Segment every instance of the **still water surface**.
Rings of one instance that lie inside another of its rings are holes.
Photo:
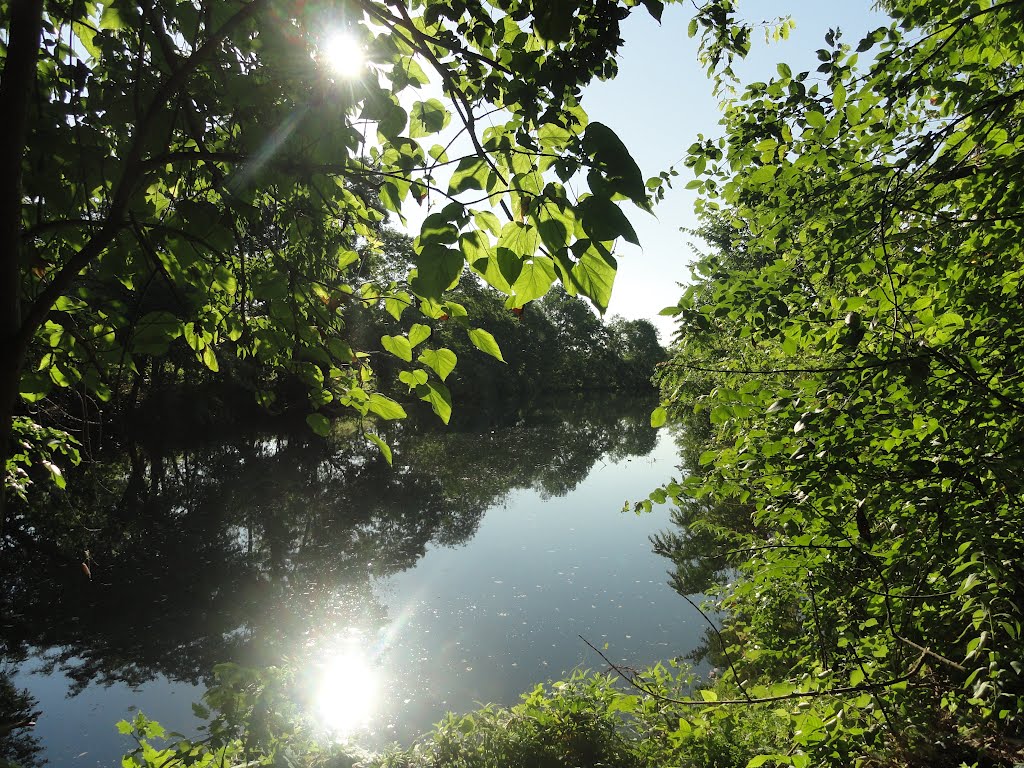
[[[638,666],[691,651],[704,634],[701,620],[666,583],[668,562],[652,553],[648,536],[669,526],[667,509],[642,516],[619,512],[625,500],[639,498],[676,473],[676,447],[670,436],[647,427],[651,402],[591,397],[531,409],[479,429],[445,430],[395,426],[396,466],[392,470],[353,440],[328,448],[304,435],[251,435],[173,448],[153,442],[97,478],[78,478],[93,511],[88,520],[108,538],[119,532],[116,546],[92,540],[93,580],[68,563],[23,585],[3,630],[8,673],[14,685],[30,690],[41,713],[35,732],[51,765],[114,765],[125,748],[113,725],[137,709],[181,731],[196,725],[189,705],[200,697],[202,677],[219,661],[295,664],[308,680],[303,704],[325,726],[371,747],[412,740],[448,711],[465,711],[485,702],[510,704],[537,682],[561,677],[577,667],[600,668],[602,662],[578,638],[584,636],[619,661]]]

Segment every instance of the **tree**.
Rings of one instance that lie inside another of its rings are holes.
[[[357,306],[348,309],[344,317],[350,344],[365,349],[384,336],[410,338],[409,356],[418,355],[437,364],[454,402],[502,408],[542,392],[594,389],[652,389],[652,374],[664,355],[653,326],[645,321],[628,321],[613,316],[606,324],[586,299],[570,295],[559,285],[525,308],[508,308],[508,295],[486,284],[467,265],[457,286],[447,294],[450,304],[490,333],[501,354],[501,359],[477,354],[473,337],[467,335],[459,316],[438,319],[428,336],[422,338],[423,330],[412,331],[416,321],[408,315],[398,318]],[[391,275],[395,285],[406,291],[404,276],[415,259],[412,238],[386,227],[378,234],[384,250],[363,263],[372,273]],[[401,370],[401,360],[396,358],[377,365],[380,390],[400,399],[424,381],[427,373]],[[426,351],[418,345],[429,340]]]
[[[702,410],[715,430],[698,461],[708,470],[682,484],[683,498],[746,503],[751,513],[732,530],[727,561],[741,577],[721,593],[736,619],[733,652],[751,651],[748,667],[793,670],[791,681],[807,697],[842,688],[871,693],[878,717],[867,716],[840,698],[822,700],[816,718],[845,717],[864,733],[843,730],[799,743],[816,754],[853,755],[895,744],[924,749],[928,731],[949,717],[968,734],[1019,734],[1024,716],[1024,675],[1010,660],[1019,653],[1024,603],[1021,424],[1024,400],[1020,371],[1021,281],[1024,270],[1020,208],[1024,194],[1024,61],[1022,4],[898,0],[884,4],[897,21],[849,47],[836,29],[827,34],[817,78],[781,64],[772,78],[748,85],[726,103],[722,140],[700,139],[689,151],[705,213],[729,224],[732,234],[715,228],[721,250],[698,261],[699,278],[670,312],[679,318],[679,350],[662,377],[668,408]]]
[[[336,4],[151,0],[67,3],[13,0],[0,6],[4,45],[0,92],[6,111],[0,156],[0,452],[7,466],[5,489],[32,461],[28,452],[12,452],[12,429],[27,432],[33,421],[22,407],[64,387],[107,401],[121,397],[127,381],[170,348],[184,349],[213,372],[230,356],[290,372],[306,381],[313,409],[330,402],[390,418],[404,413],[396,403],[367,391],[372,350],[352,347],[342,319],[345,305],[357,303],[399,315],[410,306],[428,320],[463,313],[441,302],[467,263],[518,307],[542,295],[555,280],[605,308],[615,271],[612,240],[636,236],[615,200],[647,206],[647,192],[638,168],[610,128],[587,120],[578,92],[591,78],[613,76],[620,25],[635,1],[597,0],[533,5],[529,0],[412,3],[356,0]],[[389,214],[399,217],[409,201],[436,204],[419,233],[410,293],[361,277],[359,253]],[[364,54],[368,65],[353,80],[331,73],[326,34],[333,30]],[[437,406],[449,398],[436,368],[391,351],[430,377],[415,393]],[[591,192],[574,197],[562,183],[585,172]],[[483,351],[501,354],[464,320]],[[642,0],[654,17],[662,12],[659,0]],[[322,431],[327,421],[315,415],[310,424]]]
[[[633,386],[640,387],[651,381],[656,366],[665,360],[666,354],[659,340],[657,328],[649,321],[644,319],[629,320],[619,317],[613,317],[609,324],[612,352],[621,361],[619,365],[621,371],[616,375],[623,380],[631,382]]]

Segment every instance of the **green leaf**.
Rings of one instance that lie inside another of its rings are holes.
[[[368,403],[369,410],[384,419],[390,420],[406,418],[407,414],[403,407],[398,403],[392,399],[378,393],[370,393]]]
[[[219,372],[219,366],[217,358],[212,347],[207,345],[202,349],[201,356],[202,361],[211,372]]]
[[[511,286],[516,306],[521,306],[528,302],[541,297],[545,295],[555,279],[555,271],[553,262],[550,258],[538,255],[527,261],[524,265],[516,282]]]
[[[395,140],[406,126],[407,116],[405,111],[397,102],[397,97],[377,87],[363,102],[361,118],[377,122],[377,132],[387,140]]]
[[[475,157],[466,157],[461,160],[453,173],[449,183],[449,194],[456,195],[466,191],[475,189],[483,191],[487,189],[488,175],[492,172],[485,160]]]
[[[454,244],[458,240],[460,228],[458,224],[459,218],[447,215],[446,210],[429,214],[421,226],[418,242],[422,247],[429,244],[438,245]]]
[[[651,427],[656,429],[661,427],[666,423],[668,414],[666,408],[662,407],[658,407],[651,413],[650,420]]]
[[[226,267],[217,264],[214,268],[214,287],[217,289],[229,294],[234,294],[237,288],[237,283],[236,279]]]
[[[504,227],[497,243],[498,251],[505,250],[518,259],[526,259],[532,257],[536,252],[540,243],[540,238],[537,230],[532,224],[517,222],[509,222]],[[510,282],[514,282],[514,278],[509,278]]]
[[[306,416],[306,422],[313,430],[317,434],[321,436],[325,436],[329,435],[331,426],[331,421],[321,414],[314,413]]]
[[[611,298],[614,281],[617,273],[617,266],[615,258],[603,248],[591,245],[581,255],[578,262],[573,266],[571,273],[573,279],[579,292],[591,299],[602,313],[606,311]]]
[[[376,445],[381,452],[382,455],[389,465],[392,465],[393,461],[392,451],[389,445],[384,440],[374,433],[368,432],[363,433],[364,437]]]
[[[495,236],[500,236],[502,227],[500,221],[496,215],[488,211],[480,211],[473,214],[474,221],[478,227],[488,231]]]
[[[52,389],[53,383],[49,375],[44,375],[37,372],[27,372],[22,375],[19,384],[19,393],[22,399],[30,403],[38,402],[44,398]]]
[[[838,111],[843,110],[847,97],[847,92],[844,86],[840,83],[835,86],[832,99],[834,107]]]
[[[650,14],[657,22],[661,23],[664,10],[664,3],[659,0],[641,0],[641,1]]]
[[[406,79],[411,83],[417,85],[425,85],[429,84],[429,78],[416,60],[416,59],[410,56],[406,56],[401,58],[400,62],[395,67],[400,68]]]
[[[385,350],[406,362],[412,362],[412,346],[407,338],[400,336],[395,336],[385,335],[381,337],[381,343]]]
[[[402,315],[412,302],[411,296],[404,292],[388,295],[384,300],[385,311],[396,320],[400,320]]]
[[[609,242],[621,237],[634,244],[639,245],[639,241],[635,231],[620,207],[608,199],[591,196],[581,202],[578,209],[584,231],[595,241],[604,242]]]
[[[117,5],[113,2],[107,2],[104,5],[100,20],[99,26],[101,30],[119,30],[124,28],[125,23],[121,16]]]
[[[444,292],[451,289],[458,283],[465,262],[461,251],[436,245],[426,245],[417,257],[415,274],[409,281],[410,288],[418,295],[428,299],[439,300]]]
[[[66,489],[66,481],[59,466],[48,460],[43,459],[41,463],[45,467],[49,474],[52,481],[59,489]]]
[[[635,695],[617,695],[610,703],[607,710],[609,712],[623,712],[628,713],[635,712],[639,707],[641,700],[639,696]]]
[[[337,265],[339,270],[343,270],[348,266],[359,261],[360,257],[359,253],[350,249],[342,249],[339,251]]]
[[[588,176],[592,192],[606,198],[621,194],[631,199],[635,203],[642,206],[646,205],[646,188],[641,171],[618,136],[604,124],[592,121],[587,127],[583,141],[583,151],[593,159],[593,168],[598,174]]]
[[[430,337],[431,333],[431,328],[422,324],[414,324],[410,329],[408,333],[408,339],[411,348],[414,348],[421,343]]]
[[[468,331],[468,335],[471,342],[476,348],[502,362],[505,362],[502,356],[499,346],[492,335],[488,331],[477,328],[473,328]]]
[[[135,325],[132,341],[132,348],[135,353],[142,354],[161,355],[166,353],[171,341],[182,334],[182,322],[176,315],[166,311],[156,311],[144,315]]]
[[[534,6],[534,30],[539,38],[551,43],[562,43],[569,39],[575,18],[576,5],[572,0],[545,0]]]
[[[451,114],[439,100],[433,98],[426,101],[415,102],[409,115],[410,129],[409,135],[413,138],[424,137],[441,131],[450,124]]]
[[[449,349],[445,348],[435,350],[425,349],[417,359],[436,373],[442,381],[446,380],[457,364],[457,357],[455,353]]]
[[[808,124],[814,128],[821,130],[825,128],[827,124],[826,118],[822,112],[815,110],[808,110],[805,114],[805,118]]]
[[[474,230],[460,236],[459,241],[459,247],[466,260],[472,268],[477,263],[485,262],[494,257],[494,250],[491,246],[487,235],[483,232],[479,230]]]
[[[399,380],[408,385],[409,389],[413,389],[417,386],[426,383],[428,379],[428,374],[423,369],[417,369],[410,371],[401,371],[399,374]],[[419,359],[422,361],[422,353]]]
[[[441,419],[443,423],[448,424],[450,419],[452,406],[450,392],[444,384],[429,381],[425,384],[421,385],[416,388],[416,392],[419,397],[430,404],[432,409]]]
[[[535,223],[542,242],[552,251],[557,251],[569,243],[572,235],[576,228],[576,218],[572,209],[551,203],[546,203],[530,215]]]

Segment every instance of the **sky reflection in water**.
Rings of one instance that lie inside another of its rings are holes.
[[[601,663],[578,638],[581,634],[600,646],[607,642],[609,658],[638,667],[694,648],[702,631],[701,622],[666,584],[667,562],[652,554],[647,536],[667,525],[667,509],[639,517],[617,511],[626,497],[637,498],[672,474],[676,451],[667,435],[649,456],[606,459],[568,496],[541,499],[533,489],[517,489],[487,513],[468,546],[430,545],[415,568],[371,581],[368,598],[386,610],[356,627],[332,629],[309,666],[318,677],[313,711],[321,725],[338,738],[350,738],[371,747],[412,740],[447,710],[463,712],[488,701],[509,704],[537,682],[563,677],[577,667],[600,668]]]

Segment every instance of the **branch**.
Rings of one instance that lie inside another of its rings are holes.
[[[189,78],[204,61],[213,56],[223,40],[265,6],[270,0],[253,0],[232,16],[166,80],[158,90],[139,123],[125,161],[125,169],[115,191],[102,228],[61,268],[52,281],[31,304],[18,333],[17,342],[19,350],[26,349],[37,328],[42,324],[57,299],[67,291],[78,274],[102,253],[121,229],[131,197],[145,170],[144,151],[153,130],[159,126],[158,115],[161,109],[173,100],[174,95],[186,87]]]
[[[909,680],[920,671],[926,654],[922,653],[916,663],[904,674],[885,681],[854,686],[843,686],[815,691],[797,691],[787,694],[749,699],[729,699],[709,701],[692,699],[679,699],[658,693],[637,681],[639,675],[630,675],[619,666],[610,661],[607,656],[580,634],[580,639],[599,655],[614,672],[632,687],[658,700],[679,705],[708,707],[730,705],[752,705],[798,699],[837,695],[852,695],[884,689]]]
[[[508,187],[508,182],[497,165],[483,147],[476,133],[476,118],[466,97],[453,83],[449,70],[438,60],[425,39],[425,34],[416,29],[403,2],[399,3],[398,8],[407,23],[413,27],[413,33],[420,43],[422,53],[431,63],[442,79],[445,88],[452,100],[478,155],[485,161],[504,186]],[[503,199],[499,202],[506,216],[511,220],[515,218]]]
[[[389,20],[395,25],[400,26],[425,40],[433,43],[439,47],[448,48],[448,44],[438,38],[418,29],[404,12],[404,6],[401,7],[404,18],[399,17],[385,12],[376,6],[365,3],[360,3],[367,14],[375,16],[382,21]],[[493,69],[515,78],[516,73],[495,60],[476,51],[460,45],[455,49],[461,54],[486,64]]]

